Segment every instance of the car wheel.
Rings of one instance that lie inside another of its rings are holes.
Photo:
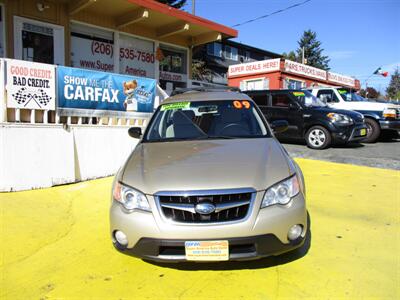
[[[312,126],[307,132],[305,137],[306,139],[307,146],[313,149],[317,149],[319,150],[327,148],[331,144],[331,140],[332,140],[330,132],[325,128],[321,126]]]
[[[363,141],[363,142],[368,143],[372,143],[376,142],[376,141],[380,135],[381,130],[379,124],[374,120],[369,118],[365,118],[365,123],[367,127],[367,133],[366,137]]]

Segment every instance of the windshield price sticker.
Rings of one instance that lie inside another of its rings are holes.
[[[303,92],[293,92],[293,95],[299,97],[304,97],[305,95],[305,93]]]
[[[339,94],[345,94],[348,92],[345,90],[338,90]]]
[[[242,109],[243,107],[247,109],[248,109],[252,106],[251,105],[249,101],[242,101],[237,100],[233,101],[233,104],[236,109]]]
[[[185,109],[190,108],[190,102],[177,102],[175,103],[165,104],[161,106],[161,111],[170,110]]]

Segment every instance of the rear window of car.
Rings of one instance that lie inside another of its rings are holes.
[[[275,107],[282,107],[284,108],[289,107],[290,99],[288,95],[286,94],[272,94],[272,106]]]

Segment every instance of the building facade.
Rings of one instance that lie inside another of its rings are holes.
[[[191,49],[198,45],[237,36],[237,31],[233,29],[170,7],[152,0],[24,0],[0,0],[0,57],[4,57],[109,72],[146,77],[157,79],[162,88],[186,87],[191,76]]]
[[[283,57],[281,55],[272,52],[229,40],[224,40],[220,42],[214,42],[198,46],[193,49],[193,61],[199,63],[204,63],[204,67],[202,68],[203,74],[193,74],[194,79],[211,82],[210,83],[226,85],[228,84],[228,79],[227,77],[229,66],[238,64],[239,63],[245,63]]]

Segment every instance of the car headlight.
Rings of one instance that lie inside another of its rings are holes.
[[[389,109],[387,108],[383,110],[383,117],[386,118],[396,118],[396,110],[394,109]]]
[[[335,113],[328,113],[327,116],[332,122],[340,124],[346,124],[344,125],[350,124],[354,123],[353,122],[352,118],[346,115]]]
[[[264,195],[261,207],[262,208],[276,204],[280,204],[284,205],[290,202],[291,199],[299,193],[299,183],[298,179],[296,175],[291,177],[274,185],[267,189]]]
[[[123,207],[130,212],[136,210],[151,211],[151,209],[146,196],[142,193],[134,189],[117,182],[114,187],[113,192],[113,196],[114,200],[122,204]]]

